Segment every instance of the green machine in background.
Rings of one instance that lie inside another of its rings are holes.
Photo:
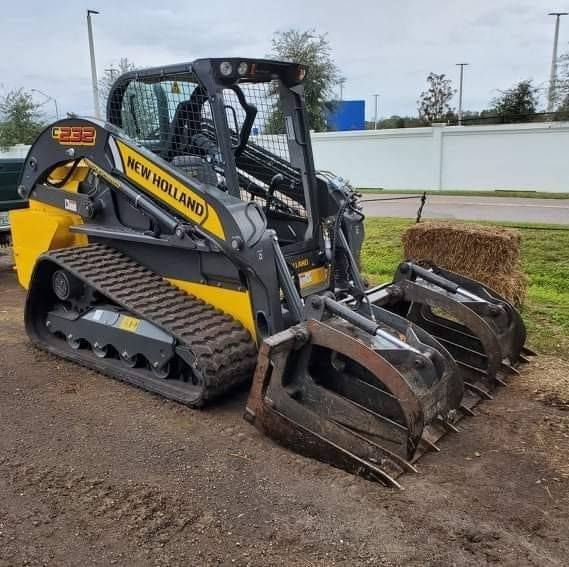
[[[27,201],[20,198],[17,192],[18,181],[24,162],[24,158],[0,158],[0,245],[8,243],[9,234],[8,211],[14,209],[23,208],[27,205]]]

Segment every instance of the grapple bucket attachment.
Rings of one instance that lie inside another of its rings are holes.
[[[425,333],[405,320],[376,308],[377,315],[385,315],[377,334],[372,335],[335,316],[325,321],[309,320],[266,339],[260,349],[258,364],[244,416],[263,432],[299,453],[319,459],[359,475],[399,487],[396,478],[404,472],[414,471],[413,461],[427,450],[436,449],[435,443],[452,425],[463,394],[463,387],[453,360],[446,351]]]
[[[415,471],[414,463],[426,450],[438,450],[436,443],[447,431],[458,431],[454,424],[465,415],[474,415],[473,408],[483,399],[490,399],[495,386],[505,384],[506,375],[518,373],[515,366],[532,352],[524,347],[525,329],[518,312],[503,298],[478,282],[433,266],[427,268],[406,261],[399,268],[393,283],[369,290],[359,301],[349,297],[339,302],[330,297],[314,296],[308,299],[304,309],[306,321],[265,339],[260,349],[258,363],[244,416],[264,433],[296,451],[373,480],[400,487],[397,478],[404,472]]]

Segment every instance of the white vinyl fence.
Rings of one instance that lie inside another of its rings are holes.
[[[436,125],[424,128],[318,133],[311,134],[316,168],[330,170],[347,179],[356,187],[367,188],[434,190],[527,190],[549,192],[569,192],[569,123],[552,123],[517,124],[484,126],[452,126]]]
[[[450,127],[439,125],[423,128],[317,133],[311,135],[317,169],[329,170],[349,180],[356,188],[368,188],[435,190],[526,190],[546,192],[569,192],[569,122]],[[18,145],[5,152],[0,151],[0,157],[25,157],[30,146]],[[253,136],[252,140],[263,145],[265,136]]]

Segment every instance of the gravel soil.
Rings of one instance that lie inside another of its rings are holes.
[[[441,441],[441,453],[428,455],[419,462],[419,474],[402,477],[403,492],[386,488],[285,450],[263,436],[241,418],[246,392],[238,393],[230,400],[204,411],[194,411],[55,358],[30,346],[21,320],[25,295],[6,263],[0,272],[0,566],[34,565],[217,565],[286,566],[371,565],[512,565],[566,565],[569,554],[569,416],[567,363],[554,357],[540,357],[493,400],[479,407],[478,416],[461,421],[459,434],[449,434]]]

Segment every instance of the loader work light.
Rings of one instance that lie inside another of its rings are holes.
[[[226,77],[228,77],[232,74],[233,70],[233,67],[230,61],[225,61],[221,63],[220,64],[219,69],[221,74]]]

